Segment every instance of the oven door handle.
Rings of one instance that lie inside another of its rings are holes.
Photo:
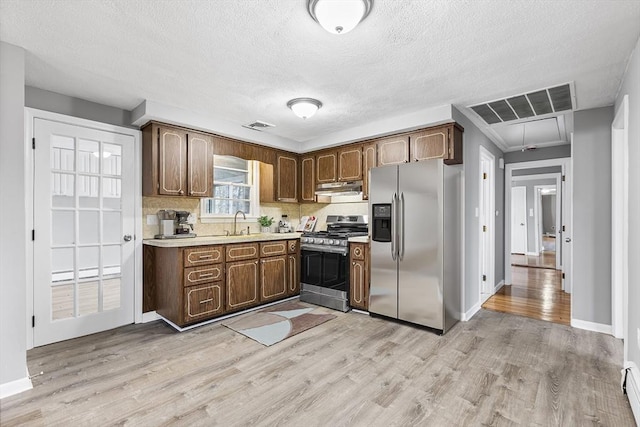
[[[392,198],[391,209],[391,253],[393,261],[397,261],[397,220],[396,213],[397,197],[397,193],[394,193]]]

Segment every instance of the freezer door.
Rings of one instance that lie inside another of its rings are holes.
[[[443,326],[443,189],[443,160],[429,160],[401,165],[399,169],[398,189],[400,200],[399,231],[400,229],[398,268],[398,319],[442,330]]]
[[[370,244],[371,264],[369,307],[369,312],[390,317],[397,318],[397,258],[393,256],[397,241],[393,225],[391,242],[377,242],[372,240]],[[398,166],[391,165],[371,169],[369,208],[369,218],[373,218],[372,207],[375,204],[394,203],[394,194],[397,194],[397,184]],[[392,208],[392,224],[396,224],[395,212]]]

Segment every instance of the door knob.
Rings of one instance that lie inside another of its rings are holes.
[[[524,226],[525,224],[524,223],[520,223],[520,226]]]
[[[573,240],[571,238],[567,238],[566,237],[565,242],[569,243]]]
[[[132,236],[130,235],[124,235],[123,238],[125,242],[128,242],[132,240]]]

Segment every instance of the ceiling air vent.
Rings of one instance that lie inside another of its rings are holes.
[[[470,108],[484,120],[488,124],[494,124],[550,114],[573,109],[572,85],[569,83],[558,86],[544,89],[524,94],[472,106]]]
[[[266,129],[275,127],[275,125],[271,124],[259,120],[255,120],[257,121],[247,124],[246,124],[241,125],[246,128],[255,130],[260,131]]]

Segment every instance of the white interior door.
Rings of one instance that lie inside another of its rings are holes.
[[[33,129],[37,144],[34,156],[34,312],[35,316],[34,347],[110,329],[133,322],[134,316],[134,173],[134,138],[130,136],[36,118]]]
[[[561,234],[562,238],[561,242],[556,242],[561,244],[562,276],[562,287],[565,292],[572,293],[572,217],[573,213],[572,206],[571,162],[563,166],[562,171],[564,178],[561,187],[562,219]]]
[[[480,147],[480,170],[481,174],[480,203],[480,265],[482,282],[481,285],[481,292],[485,296],[481,299],[486,299],[494,292],[495,282],[494,276],[495,264],[494,260],[495,224],[495,200],[494,196],[495,180],[494,175],[495,163],[495,157],[488,152],[484,147]]]
[[[526,196],[526,186],[518,186],[512,187],[511,194],[511,252],[526,254],[527,252],[527,219]]]

